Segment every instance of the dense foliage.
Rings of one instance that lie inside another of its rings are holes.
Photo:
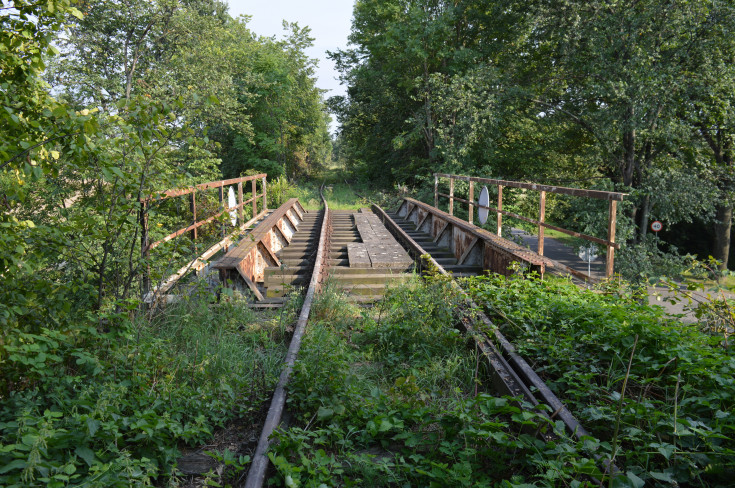
[[[686,323],[665,316],[663,308],[641,305],[639,296],[612,289],[602,294],[580,289],[565,280],[496,277],[472,279],[469,285],[472,294],[522,354],[593,435],[610,444],[615,461],[648,483],[676,483],[680,486],[728,486],[735,464],[735,361],[726,328],[713,333],[706,324]]]
[[[80,313],[76,326],[63,329],[43,327],[35,334],[14,329],[4,334],[2,346],[3,360],[0,393],[0,485],[9,487],[53,486],[148,486],[165,476],[171,476],[181,447],[201,445],[211,438],[216,428],[224,427],[232,418],[254,415],[266,401],[277,379],[285,352],[283,322],[256,317],[242,302],[211,306],[212,296],[205,292],[166,310],[165,316],[149,320],[142,316],[132,322],[124,315],[107,318],[109,327],[99,328]],[[292,320],[287,312],[282,319]]]
[[[333,53],[348,89],[347,97],[330,100],[341,123],[340,153],[348,165],[374,180],[423,183],[435,171],[578,186],[613,187],[630,192],[632,205],[624,215],[635,225],[636,232],[623,238],[644,242],[652,218],[671,224],[696,220],[713,225],[710,252],[727,267],[732,215],[733,148],[735,29],[735,11],[731,2],[649,0],[641,2],[594,1],[358,0],[350,40],[355,47]],[[562,220],[569,214],[551,212],[550,218]]]
[[[326,162],[330,148],[325,107],[313,76],[313,62],[303,52],[311,43],[308,29],[290,25],[285,39],[259,38],[247,28],[247,18],[231,19],[224,4],[216,1],[32,1],[16,0],[0,4],[0,309],[0,484],[4,486],[143,486],[171,473],[178,447],[210,438],[214,428],[260,404],[278,371],[282,333],[274,343],[263,331],[247,334],[237,329],[256,319],[241,306],[210,307],[216,296],[204,291],[190,305],[168,310],[164,319],[151,319],[140,305],[143,276],[149,267],[154,277],[163,275],[175,260],[196,252],[186,240],[146,260],[141,255],[140,220],[151,217],[153,238],[175,231],[183,218],[179,201],[141,208],[140,198],[160,190],[265,170],[273,176],[308,173]],[[200,217],[208,217],[220,205],[214,197],[200,200]]]
[[[330,289],[314,307],[315,321],[305,337],[289,392],[289,407],[298,420],[278,436],[279,442],[270,456],[279,473],[272,482],[290,486],[728,486],[735,456],[735,363],[721,336],[698,331],[697,327],[664,317],[660,309],[643,306],[619,289],[603,294],[579,289],[565,280],[494,276],[468,282],[471,293],[593,436],[577,441],[569,437],[560,421],[550,421],[529,405],[492,395],[484,360],[454,326],[461,303],[456,290],[442,279],[404,284],[392,290],[383,301],[370,310],[352,308]],[[595,456],[612,459],[621,472],[611,478]]]

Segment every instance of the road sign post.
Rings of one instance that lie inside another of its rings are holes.
[[[597,259],[597,247],[593,244],[588,244],[590,245],[581,246],[578,254],[579,258],[587,262],[588,266],[588,276],[591,276],[591,263]]]

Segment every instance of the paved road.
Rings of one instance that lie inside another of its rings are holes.
[[[577,249],[574,249],[553,238],[545,237],[544,242],[544,255],[565,265],[571,268],[587,274],[588,270],[588,263],[579,258]],[[509,238],[522,244],[534,251],[538,250],[538,236],[529,233],[520,229],[511,228]],[[605,268],[604,255],[597,257],[597,260],[591,263],[591,276],[595,278],[605,279]]]
[[[668,314],[681,316],[682,321],[690,323],[698,321],[691,309],[699,303],[723,296],[723,292],[705,291],[691,291],[679,294],[679,301],[671,304],[671,299],[677,298],[674,293],[666,289],[652,287],[648,289],[649,296],[648,301],[650,305],[658,305],[664,307]],[[577,250],[553,238],[545,237],[544,242],[544,255],[576,270],[587,273],[587,263],[578,257]],[[538,237],[520,229],[512,228],[509,238],[525,245],[536,252],[538,248]],[[605,279],[605,264],[603,255],[591,264],[591,275],[596,278]],[[735,294],[724,292],[724,296],[729,299],[735,299]],[[691,297],[691,301],[687,298],[686,293]]]

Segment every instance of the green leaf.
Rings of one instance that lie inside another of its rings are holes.
[[[95,460],[95,455],[93,451],[89,448],[85,446],[80,446],[75,449],[75,453],[86,462],[88,466],[92,466]]]
[[[88,431],[90,437],[94,437],[100,426],[100,422],[97,420],[92,418],[88,418],[86,422]]]
[[[324,407],[320,407],[318,410],[317,415],[319,420],[323,420],[332,417],[334,413],[334,409]]]
[[[643,488],[645,485],[645,481],[640,478],[632,472],[629,471],[625,473],[627,477],[633,487],[634,488]]]
[[[18,469],[24,469],[28,463],[24,460],[17,459],[12,461],[4,466],[0,467],[0,474],[4,474],[13,470]]]
[[[668,472],[649,472],[650,476],[657,480],[663,481],[670,482],[672,483],[676,481],[672,476],[672,474]]]

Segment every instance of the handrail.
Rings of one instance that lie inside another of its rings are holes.
[[[225,180],[212,181],[185,188],[167,190],[138,199],[141,205],[139,220],[141,228],[141,257],[146,260],[150,257],[150,251],[160,245],[188,232],[192,233],[192,240],[198,239],[198,228],[212,222],[226,213],[234,210],[238,210],[238,220],[243,223],[245,219],[244,209],[246,204],[252,203],[252,215],[256,216],[258,212],[258,200],[262,198],[261,212],[267,212],[267,173]],[[193,215],[192,224],[178,230],[153,243],[149,243],[148,211],[152,204],[171,198],[190,195],[190,207]],[[219,187],[219,199],[222,205],[222,210],[215,214],[204,219],[198,220],[196,196],[198,192]],[[238,204],[230,208],[224,194],[224,187],[237,184]],[[243,182],[251,181],[251,198],[244,200],[243,193]],[[149,269],[147,267],[144,285],[144,296],[150,289]],[[260,179],[262,193],[257,194],[257,183]],[[222,235],[223,243],[226,237],[224,225]]]
[[[168,199],[172,197],[181,196],[200,190],[218,188],[248,181],[266,178],[268,174],[260,174],[225,180],[219,180],[196,185],[195,186],[181,189],[175,189],[165,190],[157,195],[151,195],[141,198],[140,202],[145,202]]]
[[[551,193],[564,194],[575,196],[607,200],[623,201],[624,197],[628,195],[627,193],[573,188],[524,182],[476,177],[464,176],[448,174],[434,173],[435,176],[470,182],[475,182],[508,187],[538,191],[543,191]]]
[[[469,205],[469,212],[468,223],[473,224],[473,211],[475,207],[495,211],[497,216],[497,235],[502,237],[502,216],[506,215],[538,226],[538,254],[544,255],[544,229],[547,228],[605,246],[607,250],[606,259],[606,274],[608,278],[612,277],[614,269],[614,251],[620,248],[620,244],[615,242],[617,202],[622,201],[627,194],[618,192],[572,188],[532,183],[458,175],[438,173],[434,173],[434,207],[438,208],[440,195],[449,199],[448,213],[453,216],[455,200]],[[603,239],[545,223],[546,192],[609,201],[608,222],[608,239]],[[540,192],[539,205],[539,219],[530,218],[502,209],[503,191],[505,187],[531,190]],[[474,182],[495,185],[498,190],[498,200],[497,207],[486,205],[482,205],[474,199]],[[469,199],[463,199],[454,195],[454,180],[469,182]],[[449,194],[439,193],[439,178],[449,178]]]

